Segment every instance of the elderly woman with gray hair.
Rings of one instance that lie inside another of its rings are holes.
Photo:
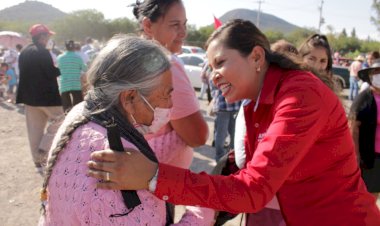
[[[87,176],[87,163],[90,159],[90,155],[93,151],[111,148],[108,126],[114,126],[121,136],[121,148],[133,148],[138,149],[151,159],[157,161],[155,155],[142,135],[143,131],[153,126],[160,126],[154,120],[158,111],[172,107],[171,97],[172,87],[170,67],[170,63],[166,54],[160,47],[152,42],[140,38],[123,35],[118,35],[111,39],[98,55],[88,72],[88,80],[91,86],[83,102],[74,107],[67,116],[56,136],[48,160],[48,164],[41,194],[43,214],[38,225],[166,225],[166,215],[165,202],[157,198],[147,190],[134,191],[136,196],[130,196],[130,192],[114,190],[104,190],[96,188],[96,179]]]

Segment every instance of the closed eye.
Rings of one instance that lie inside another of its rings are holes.
[[[313,61],[317,60],[314,58],[316,57],[308,57],[308,60]]]
[[[217,69],[218,68],[222,66],[225,61],[226,60],[219,60],[215,61],[215,65]]]

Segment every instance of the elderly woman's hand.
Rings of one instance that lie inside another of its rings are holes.
[[[126,149],[125,152],[118,152],[110,150],[106,150],[96,151],[91,154],[91,159],[88,163],[89,169],[88,175],[95,178],[102,179],[97,185],[98,188],[106,189],[125,190],[133,190],[148,189],[149,182],[155,174],[159,165],[151,161],[138,151],[131,149]]]

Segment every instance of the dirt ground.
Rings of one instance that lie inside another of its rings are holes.
[[[37,225],[39,214],[39,190],[42,182],[42,178],[35,170],[28,144],[25,120],[23,108],[12,104],[1,102],[0,105],[0,167],[0,178],[2,179],[0,185],[0,209],[2,210],[0,214],[0,225],[7,226],[16,226]]]
[[[36,225],[38,221],[40,205],[39,198],[39,192],[42,182],[42,178],[35,170],[33,165],[28,143],[24,113],[23,107],[3,102],[0,102],[0,173],[1,182],[0,187],[0,226],[25,226]],[[192,170],[197,172],[205,170],[209,172],[215,164],[213,159],[214,155],[214,150],[208,145],[195,149],[195,158],[192,166]],[[211,134],[213,127],[213,118],[205,116],[209,126]],[[233,220],[225,225],[238,225],[238,219]],[[206,110],[205,101],[201,101],[201,108]],[[207,144],[211,144],[211,135],[210,137]],[[380,199],[378,203],[380,208]]]
[[[40,202],[39,201],[39,192],[42,182],[42,177],[36,172],[29,149],[29,145],[27,137],[26,126],[23,106],[16,105],[4,102],[0,102],[0,172],[1,183],[0,184],[0,220],[0,226],[24,226],[37,225],[39,217]],[[194,161],[191,169],[197,172],[204,171],[210,172],[215,164],[214,159],[214,154],[213,150],[208,144],[196,149]],[[213,119],[206,116],[206,119],[212,129]],[[234,222],[225,225],[236,225]],[[207,141],[210,145],[211,140]]]

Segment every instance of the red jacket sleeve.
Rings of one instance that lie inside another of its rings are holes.
[[[231,212],[256,212],[263,208],[273,197],[301,161],[318,138],[321,132],[325,126],[329,116],[324,109],[324,97],[321,93],[318,85],[301,83],[293,80],[283,84],[276,96],[273,106],[274,117],[268,128],[265,136],[258,145],[253,156],[246,169],[239,171],[236,175],[224,176],[211,176],[205,173],[196,174],[189,171],[160,163],[157,187],[155,194],[160,198],[175,204],[192,205],[198,205]]]

